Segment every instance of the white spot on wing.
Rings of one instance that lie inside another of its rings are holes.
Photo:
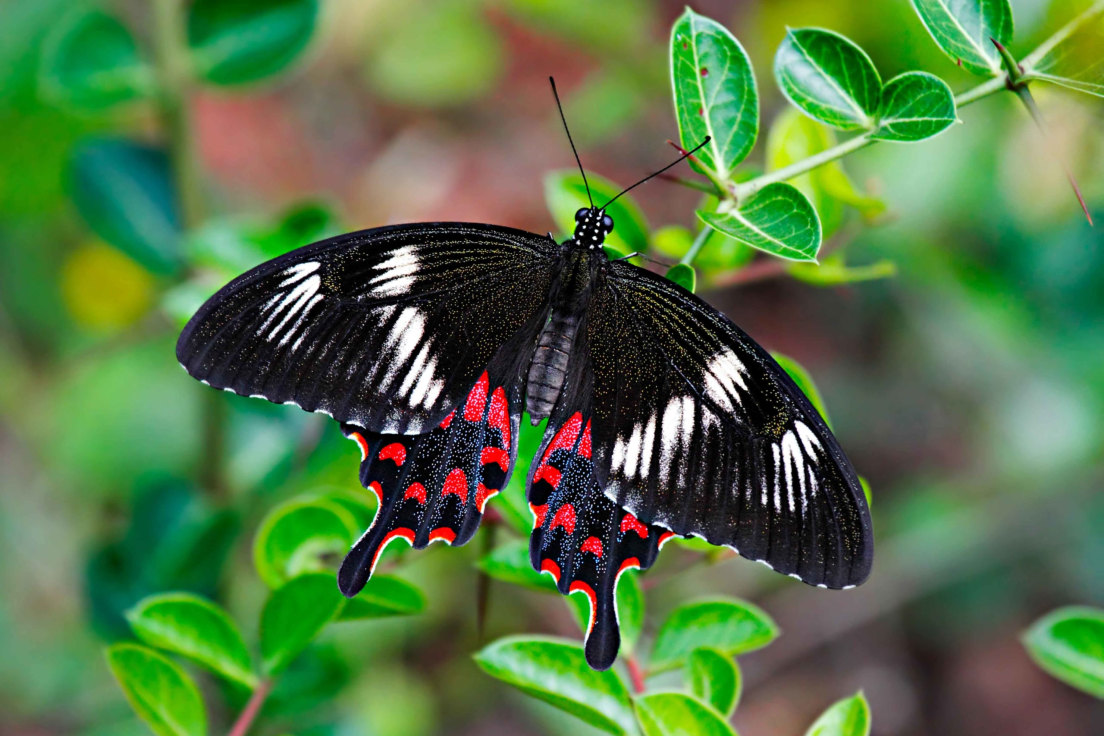
[[[407,293],[413,285],[420,263],[414,246],[405,246],[394,251],[391,257],[377,264],[373,270],[381,272],[369,280],[368,285],[370,289],[369,294],[374,297],[398,296]]]
[[[726,348],[708,361],[703,377],[706,395],[725,411],[733,411],[741,402],[741,391],[747,392],[747,387],[744,381],[743,374],[745,370],[743,365],[732,350]]]

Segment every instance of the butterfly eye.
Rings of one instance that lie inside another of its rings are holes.
[[[584,217],[589,213],[589,209],[584,207],[577,210],[575,214],[575,220],[578,222],[582,221]]]
[[[602,219],[602,224],[603,228],[607,233],[613,230],[614,224],[612,217],[608,215],[604,215]]]

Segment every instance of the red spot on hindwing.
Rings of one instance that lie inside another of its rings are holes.
[[[603,545],[600,539],[595,536],[589,536],[583,543],[581,546],[581,550],[585,552],[589,552],[595,555],[596,557],[601,558],[603,553]]]
[[[362,461],[366,460],[369,454],[369,446],[367,441],[359,432],[353,432],[348,436],[358,444],[361,452],[361,459]]]
[[[660,548],[674,536],[673,532],[668,531],[661,534],[656,545]]]
[[[550,531],[555,529],[559,526],[562,526],[568,534],[573,534],[576,522],[576,516],[574,508],[572,504],[563,504],[556,512],[550,525]]]
[[[588,419],[582,437],[580,440],[577,451],[579,455],[590,460],[592,453],[592,446],[591,423]]]
[[[560,577],[561,572],[557,563],[552,560],[547,559],[542,561],[541,568],[541,572],[548,572],[553,575],[554,579],[558,582]]]
[[[488,424],[492,427],[497,429],[501,432],[503,446],[508,449],[511,447],[511,440],[510,421],[505,393],[503,387],[497,387],[492,394],[488,416]]]
[[[530,504],[530,509],[534,516],[534,529],[543,525],[548,509],[548,504],[536,505]]]
[[[481,453],[481,464],[485,465],[493,462],[498,464],[504,472],[508,469],[509,461],[509,454],[507,451],[497,447],[484,447]]]
[[[621,522],[620,527],[620,531],[624,533],[630,530],[636,532],[639,537],[643,538],[647,538],[648,534],[648,530],[646,526],[641,523],[633,514],[626,513]]]
[[[542,465],[534,476],[533,482],[534,484],[542,480],[547,481],[553,488],[557,488],[562,476],[561,471],[549,465]]]
[[[638,558],[634,557],[630,557],[623,561],[620,566],[618,572],[618,576],[626,570],[629,569],[640,569],[640,562]]]
[[[390,459],[394,461],[397,466],[402,466],[406,457],[406,450],[404,446],[396,441],[387,445],[380,450],[378,457],[381,461]]]
[[[445,480],[441,493],[442,499],[449,494],[453,494],[459,497],[462,502],[466,502],[468,495],[468,488],[466,474],[461,468],[454,468],[448,475]]]
[[[377,481],[373,481],[367,486],[367,490],[373,494],[376,498],[378,503],[382,503],[382,488],[381,484]]]
[[[455,409],[443,419],[439,426],[443,429],[448,429],[455,415]]]
[[[542,459],[542,463],[547,461],[550,456],[555,450],[562,449],[570,449],[574,447],[577,438],[582,427],[582,420],[581,413],[577,412],[568,419],[554,436],[547,448]]]
[[[424,505],[426,502],[427,495],[426,490],[422,484],[417,482],[410,485],[404,493],[404,500],[407,499],[414,498],[420,503]]]
[[[475,502],[477,508],[480,513],[483,513],[486,503],[490,498],[499,493],[499,489],[489,489],[480,482],[477,486]]]
[[[484,410],[486,408],[488,388],[488,375],[485,370],[471,390],[465,403],[463,415],[465,420],[472,422],[482,422]]]
[[[569,593],[580,591],[584,592],[590,600],[590,618],[587,630],[588,637],[593,628],[596,619],[597,609],[597,596],[593,588],[587,583],[576,579],[569,587]]]
[[[431,531],[428,536],[429,541],[443,540],[451,545],[456,537],[456,533],[451,529],[447,527],[441,527]]]

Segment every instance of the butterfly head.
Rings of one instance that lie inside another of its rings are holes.
[[[575,214],[576,224],[573,239],[576,246],[593,250],[601,249],[606,237],[612,232],[614,225],[613,218],[598,207],[582,207]]]

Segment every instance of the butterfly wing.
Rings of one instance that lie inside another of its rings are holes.
[[[581,353],[589,361],[593,384],[593,463],[604,492],[614,503],[646,523],[732,547],[740,554],[813,585],[842,589],[863,582],[870,572],[873,546],[869,513],[857,475],[820,416],[790,378],[765,351],[717,310],[664,278],[622,262],[612,262],[605,283],[596,287],[583,334]]]
[[[523,353],[547,316],[547,298],[560,248],[552,240],[519,230],[484,225],[451,223],[427,223],[380,228],[348,234],[309,245],[254,268],[216,293],[187,324],[177,344],[177,358],[190,374],[212,386],[320,412],[373,433],[412,434],[430,432],[465,396],[496,355]]]

